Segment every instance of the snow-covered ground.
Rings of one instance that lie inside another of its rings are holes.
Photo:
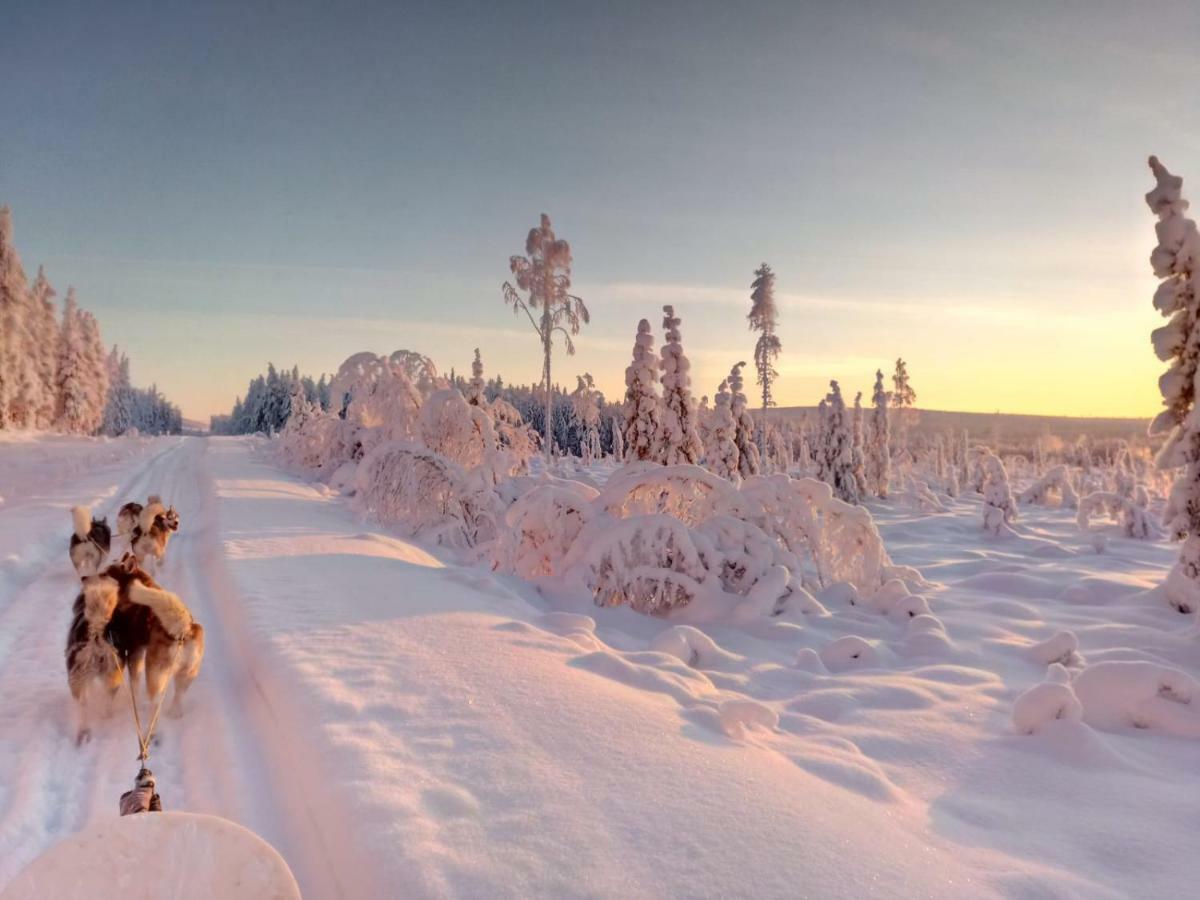
[[[151,762],[167,807],[221,815],[251,827],[284,853],[308,897],[466,896],[1069,897],[1186,896],[1200,879],[1194,844],[1200,702],[1187,702],[1200,668],[1200,638],[1192,622],[1151,593],[1175,557],[1171,545],[1109,535],[1100,553],[1066,510],[1023,507],[1016,538],[985,539],[978,499],[961,499],[942,515],[871,505],[895,562],[918,567],[930,582],[927,617],[914,602],[885,614],[827,591],[828,616],[789,615],[750,626],[704,626],[701,632],[619,608],[562,605],[516,579],[458,565],[357,518],[342,499],[275,469],[253,439],[169,439],[105,442],[63,439],[0,443],[0,725],[0,888],[45,847],[99,818],[112,816],[137,767],[128,710],[120,705],[90,745],[75,748],[62,653],[76,581],[66,555],[70,505],[81,501],[112,515],[121,502],[158,492],[177,506],[183,522],[160,579],[187,601],[208,632],[207,657],[182,719],[165,721]],[[1073,676],[1072,687],[1051,682],[1013,706],[1059,660]]]

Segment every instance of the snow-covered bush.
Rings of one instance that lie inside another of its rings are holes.
[[[1148,498],[1143,490],[1139,498],[1129,498],[1113,492],[1094,492],[1086,495],[1078,501],[1077,524],[1084,533],[1090,531],[1091,519],[1097,515],[1106,514],[1119,523],[1125,536],[1142,539],[1156,539],[1162,536],[1161,530],[1151,517],[1148,508]]]
[[[491,487],[453,461],[424,446],[406,442],[388,442],[377,446],[362,459],[356,474],[356,501],[360,509],[385,523],[400,526],[410,532],[452,547],[472,547],[495,536],[498,497]]]
[[[558,481],[539,485],[521,496],[504,513],[504,528],[500,529],[493,551],[493,568],[513,572],[523,578],[555,575],[581,530],[598,514],[598,507],[592,502],[598,491],[578,482]]]
[[[631,364],[626,368],[625,378],[626,388],[623,431],[623,444],[626,458],[632,460],[655,460],[659,459],[658,446],[661,429],[661,400],[658,393],[658,361],[654,357],[654,342],[647,319],[641,319],[638,325]]]
[[[1010,531],[1010,524],[1017,518],[1017,507],[1010,488],[1006,469],[999,457],[985,450],[980,459],[980,465],[983,475],[982,491],[983,495],[983,527],[987,533],[998,535]]]
[[[1018,495],[1019,502],[1023,504],[1048,505],[1051,497],[1056,493],[1059,498],[1059,505],[1064,508],[1078,508],[1079,498],[1070,480],[1067,465],[1061,464],[1051,468]]]
[[[663,306],[664,316],[663,323],[665,339],[661,352],[662,411],[659,441],[662,462],[667,465],[698,464],[703,456],[703,447],[696,426],[696,412],[690,386],[690,363],[683,351],[679,327],[681,322],[671,305]]]

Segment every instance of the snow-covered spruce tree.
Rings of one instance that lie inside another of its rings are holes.
[[[108,393],[108,379],[107,356],[101,336],[98,322],[91,312],[83,311],[80,315],[80,326],[84,365],[86,373],[87,405],[87,417],[83,424],[83,434],[93,434],[99,432],[103,421],[103,415]]]
[[[890,476],[890,460],[891,456],[888,402],[888,395],[884,388],[883,375],[881,370],[877,370],[872,402],[873,406],[869,442],[866,452],[865,466],[866,478],[870,491],[876,496],[882,499],[887,499]]]
[[[55,414],[55,381],[59,333],[59,327],[55,302],[56,293],[44,273],[43,268],[39,266],[38,273],[30,292],[33,306],[32,311],[37,320],[36,362],[39,378],[42,384],[42,400],[36,411],[36,427],[42,430],[48,429],[53,425]]]
[[[732,399],[727,379],[719,385],[710,422],[710,442],[706,447],[705,457],[706,467],[715,474],[736,483],[740,481],[739,468],[739,450],[734,438],[736,426],[732,410]]]
[[[853,429],[837,380],[830,380],[830,392],[826,398],[825,433],[822,440],[824,455],[821,467],[822,479],[832,487],[835,496],[847,503],[855,504],[859,502],[858,484],[854,469]]]
[[[761,468],[759,452],[755,439],[755,431],[753,419],[747,408],[747,399],[743,389],[742,369],[746,363],[740,361],[732,367],[728,381],[731,394],[731,409],[735,426],[733,439],[738,451],[738,472],[744,478],[758,474]]]
[[[750,329],[760,333],[755,346],[754,357],[758,383],[761,388],[763,416],[758,446],[761,455],[765,455],[766,409],[773,405],[772,384],[778,376],[774,364],[781,350],[781,344],[776,332],[778,313],[774,292],[775,276],[769,265],[764,262],[754,273],[751,296],[752,306],[748,317]]]
[[[868,493],[865,469],[865,457],[866,453],[865,442],[864,415],[862,404],[862,392],[858,391],[855,397],[852,421],[852,452],[853,470],[859,497],[864,499]]]
[[[64,302],[56,374],[56,429],[70,433],[82,433],[90,415],[88,407],[87,365],[84,347],[84,338],[80,313],[73,288],[69,288]]]
[[[661,349],[661,362],[663,398],[660,440],[661,461],[667,465],[698,464],[703,455],[703,447],[697,428],[697,415],[690,387],[690,364],[683,352],[680,329],[681,319],[675,315],[673,306],[663,306],[664,343]]]
[[[612,431],[612,454],[614,462],[621,463],[624,461],[624,441],[622,431],[623,419],[613,419],[611,423]]]
[[[897,438],[898,450],[908,451],[909,428],[916,422],[913,409],[916,399],[916,394],[910,383],[906,362],[901,358],[897,358],[892,378],[893,384],[889,405],[896,413]]]
[[[1180,556],[1165,582],[1168,600],[1182,612],[1200,609],[1200,411],[1196,404],[1198,363],[1200,356],[1200,237],[1195,222],[1185,215],[1189,205],[1182,197],[1182,178],[1171,174],[1153,155],[1148,161],[1157,184],[1144,198],[1158,220],[1155,227],[1158,242],[1150,257],[1152,269],[1161,282],[1154,295],[1153,306],[1170,321],[1150,335],[1158,358],[1170,364],[1158,381],[1165,408],[1150,424],[1151,436],[1170,432],[1155,461],[1160,469],[1184,468],[1172,487],[1163,515],[1164,524],[1174,539],[1183,541]]]
[[[600,396],[594,385],[594,380],[589,372],[577,377],[577,387],[571,396],[572,412],[579,432],[581,456],[584,462],[589,464],[601,457],[600,434]]]
[[[661,399],[658,393],[658,362],[654,354],[654,341],[648,320],[642,318],[639,322],[630,365],[626,368],[625,379],[627,388],[625,396],[623,438],[626,459],[660,461],[658,445],[661,431]]]
[[[514,314],[524,311],[539,337],[543,355],[543,388],[545,401],[544,450],[546,462],[550,461],[552,451],[553,385],[551,374],[551,358],[554,333],[561,333],[565,340],[568,354],[573,355],[575,350],[572,338],[591,317],[582,299],[570,293],[572,254],[569,242],[555,237],[549,216],[543,213],[538,227],[531,229],[527,237],[525,256],[511,256],[509,265],[517,286],[504,282],[503,299],[513,308]]]
[[[986,449],[981,449],[980,465],[983,472],[983,525],[985,532],[995,535],[1011,532],[1010,523],[1017,518],[1017,505],[1010,488],[1007,472],[1000,458]]]
[[[26,316],[28,300],[28,282],[14,243],[11,214],[8,206],[0,207],[0,429],[16,424],[16,419],[20,417],[16,409],[26,349]]]
[[[479,348],[475,348],[472,366],[472,376],[469,382],[465,396],[468,403],[474,406],[486,406],[485,385],[483,374],[483,366]]]

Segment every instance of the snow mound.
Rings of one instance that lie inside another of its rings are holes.
[[[874,668],[880,664],[880,656],[874,645],[859,636],[847,635],[828,644],[820,652],[820,657],[825,667],[834,672],[857,668]]]
[[[779,715],[771,708],[756,701],[745,699],[724,700],[720,705],[718,711],[721,726],[726,735],[735,740],[744,740],[750,728],[762,728],[774,731],[779,725]]]
[[[1192,701],[1200,695],[1200,682],[1182,670],[1146,661],[1106,661],[1090,665],[1076,676],[1073,689],[1082,704],[1084,721],[1100,730],[1120,730],[1130,727],[1153,730],[1181,737],[1200,738],[1200,712]]]
[[[1048,667],[1046,680],[1028,689],[1018,697],[1014,703],[1012,716],[1015,729],[1020,734],[1033,734],[1046,724],[1060,719],[1079,720],[1083,718],[1083,706],[1070,685],[1070,674],[1065,667],[1058,663],[1053,663]]]
[[[1074,633],[1068,630],[1062,630],[1047,639],[1024,648],[1024,654],[1031,659],[1044,665],[1059,664],[1064,666],[1081,665],[1082,659],[1078,653],[1078,639]]]
[[[720,648],[711,638],[695,627],[683,625],[676,625],[660,633],[651,641],[650,650],[671,655],[681,660],[692,668],[707,669],[723,668],[738,662],[741,658]]]

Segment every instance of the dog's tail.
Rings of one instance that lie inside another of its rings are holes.
[[[161,515],[166,511],[161,502],[149,503],[140,513],[139,524],[140,530],[144,533],[149,532],[157,516]]]
[[[162,504],[162,500],[160,495],[156,494],[153,494],[148,496],[147,502],[147,506],[160,505]]]
[[[192,629],[193,621],[189,610],[179,597],[163,589],[149,587],[136,580],[130,584],[129,598],[132,602],[149,607],[169,635],[178,640],[186,638]]]
[[[92,519],[90,509],[83,506],[75,506],[72,510],[72,514],[74,526],[74,534],[81,540],[87,540],[90,532]]]

